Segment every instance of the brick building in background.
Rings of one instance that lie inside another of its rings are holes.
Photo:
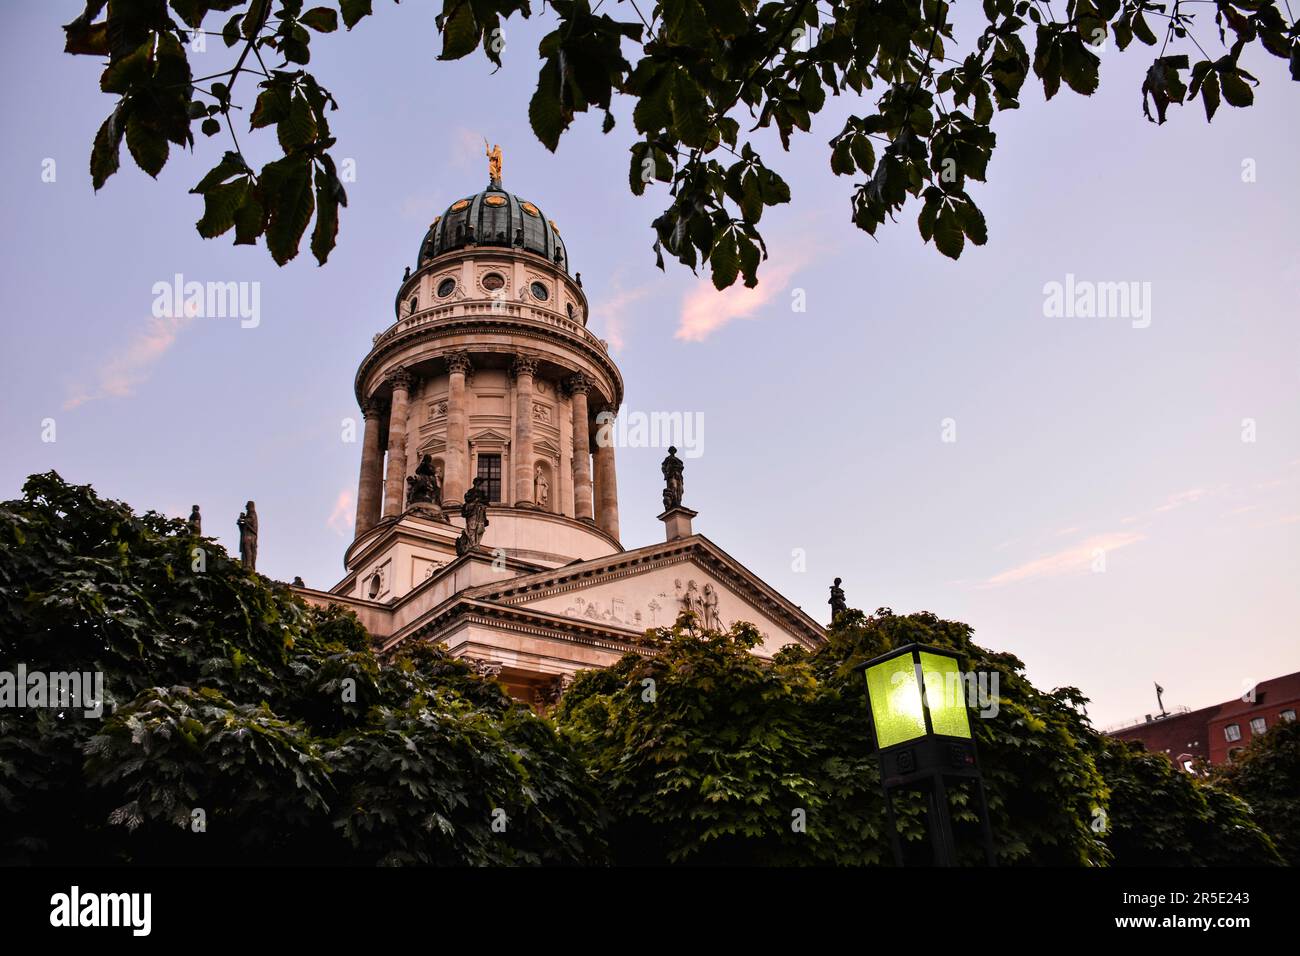
[[[1187,710],[1160,715],[1147,715],[1143,721],[1109,731],[1110,735],[1120,739],[1142,741],[1149,751],[1164,753],[1180,767],[1188,770],[1192,761],[1201,760],[1213,765],[1220,765],[1232,759],[1236,752],[1278,721],[1295,720],[1300,704],[1300,671],[1258,683],[1252,694],[1193,711]]]

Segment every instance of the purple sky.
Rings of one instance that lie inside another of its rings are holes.
[[[927,610],[971,623],[981,644],[1020,655],[1039,686],[1079,685],[1103,725],[1152,711],[1157,679],[1169,704],[1210,705],[1300,665],[1300,405],[1297,401],[1300,195],[1294,182],[1299,94],[1280,59],[1255,57],[1244,64],[1264,81],[1248,111],[1225,105],[1209,127],[1199,104],[1178,108],[1160,129],[1142,118],[1139,90],[1151,50],[1103,53],[1101,92],[1087,100],[1066,89],[1049,105],[1029,83],[1022,110],[998,115],[990,184],[972,189],[989,218],[990,242],[953,263],[919,240],[914,208],[874,241],[847,221],[853,180],[831,176],[826,142],[864,102],[835,99],[788,155],[765,137],[759,149],[793,186],[795,202],[763,217],[771,251],[758,291],[717,294],[683,268],[654,269],[649,223],[666,203],[662,190],[638,199],[627,190],[628,109],[610,136],[583,118],[552,156],[533,139],[525,119],[545,17],[507,26],[506,67],[494,76],[484,59],[438,63],[433,2],[385,3],[353,33],[315,40],[312,68],[338,99],[336,155],[356,160],[338,248],[323,269],[307,254],[280,270],[262,248],[201,240],[193,228],[202,201],[186,194],[227,146],[221,136],[174,156],[155,184],[129,161],[96,197],[86,172],[91,138],[113,103],[97,89],[99,63],[62,54],[62,30],[80,2],[7,4],[0,39],[0,199],[4,213],[0,495],[16,496],[25,475],[51,468],[132,504],[181,516],[199,502],[208,533],[237,548],[235,520],[246,498],[256,498],[261,522],[260,571],[326,588],[341,576],[361,446],[341,441],[341,419],[357,415],[351,380],[373,334],[390,325],[396,285],[434,214],[486,183],[483,136],[503,145],[505,183],[558,223],[592,303],[592,328],[610,341],[627,383],[626,411],[677,411],[704,416],[704,455],[686,462],[686,503],[700,512],[694,526],[822,621],[831,577],[843,576],[851,607]],[[241,329],[238,319],[153,320],[153,286],[179,272],[188,280],[260,282],[260,325]],[[1122,318],[1045,317],[1044,285],[1076,281],[1150,283],[1150,325]],[[625,547],[659,540],[660,449],[619,449],[621,520]],[[231,58],[217,39],[194,58],[196,71],[218,72]],[[265,160],[268,134],[240,136],[252,159]],[[57,441],[42,442],[42,420],[55,419]],[[944,419],[955,422],[956,442],[941,441]],[[1202,29],[1200,40],[1214,56],[1218,37]],[[1254,420],[1255,442],[1242,441],[1244,419]]]

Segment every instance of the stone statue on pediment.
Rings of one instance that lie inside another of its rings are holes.
[[[719,612],[719,600],[717,590],[711,583],[706,583],[703,588],[701,601],[703,626],[707,629],[721,632],[723,628]]]

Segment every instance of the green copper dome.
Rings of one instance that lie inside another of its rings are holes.
[[[503,189],[499,181],[493,181],[484,191],[455,201],[431,226],[422,240],[417,261],[417,268],[430,259],[451,251],[471,246],[518,248],[543,256],[563,270],[568,271],[567,252],[556,228],[535,205]]]

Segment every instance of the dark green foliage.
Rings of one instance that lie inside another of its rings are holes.
[[[1238,796],[1250,807],[1256,822],[1273,837],[1279,852],[1289,866],[1300,866],[1300,723],[1293,720],[1278,722],[1262,735],[1254,737],[1249,745],[1238,753],[1234,761],[1214,772],[1213,777],[1222,786]]]
[[[95,720],[76,710],[0,708],[0,859],[11,861],[493,863],[600,861],[603,857],[602,815],[584,769],[545,722],[439,650],[420,646],[381,667],[354,615],[308,607],[286,588],[246,571],[212,540],[190,536],[187,524],[152,513],[142,515],[50,473],[29,478],[22,499],[0,504],[0,669],[14,671],[20,661],[31,671],[101,671],[114,710]],[[496,809],[505,814],[505,831],[492,830]],[[197,809],[207,832],[194,832]]]
[[[574,739],[605,789],[607,805],[615,817],[611,838],[621,859],[638,862],[821,864],[878,864],[891,862],[877,767],[867,732],[868,715],[861,675],[851,673],[852,666],[902,644],[920,642],[957,649],[971,670],[997,670],[1000,678],[1001,711],[996,718],[975,721],[1001,863],[1072,864],[1105,863],[1106,849],[1089,827],[1092,809],[1105,801],[1105,786],[1088,752],[1073,692],[1039,693],[1022,677],[1020,663],[1009,655],[992,655],[969,641],[970,628],[925,613],[899,617],[884,611],[869,619],[854,611],[839,618],[828,645],[813,654],[788,649],[767,665],[749,653],[758,636],[752,628],[739,625],[726,635],[700,634],[682,626],[663,632],[655,657],[626,659],[608,672],[585,675],[566,693],[557,716],[562,732]],[[979,829],[971,792],[959,788],[952,796],[954,818],[965,861],[980,861]],[[924,820],[918,800],[899,800],[900,830],[911,845],[924,839]],[[806,833],[792,828],[794,811],[805,811]]]
[[[1098,761],[1111,792],[1104,829],[1106,842],[1114,854],[1114,865],[1143,866],[1265,865],[1281,862],[1271,841],[1240,799],[1213,783],[1179,770],[1164,754],[1146,752],[1142,744],[1101,737]]]
[[[562,733],[576,743],[604,791],[616,860],[628,863],[855,865],[892,864],[862,676],[851,668],[901,645],[920,643],[957,651],[965,671],[998,675],[998,712],[973,721],[1000,865],[1105,865],[1109,863],[1175,865],[1256,865],[1276,862],[1276,852],[1241,801],[1221,788],[1179,772],[1162,756],[1135,752],[1093,730],[1082,711],[1085,699],[1072,687],[1045,693],[1029,684],[1016,657],[989,652],[972,642],[970,627],[929,614],[895,615],[883,608],[869,618],[854,610],[838,617],[827,645],[814,653],[787,647],[765,664],[749,652],[759,638],[751,626],[738,625],[726,634],[696,633],[689,619],[657,632],[653,657],[628,657],[610,670],[582,675],[567,692],[556,715]],[[950,795],[960,858],[968,865],[983,863],[974,793],[959,786]],[[919,799],[902,794],[895,798],[907,861],[927,862],[924,810]],[[802,809],[806,833],[792,825]]]
[[[948,0],[661,0],[642,9],[594,5],[585,0],[555,0],[545,6],[558,22],[538,45],[541,67],[527,113],[535,136],[552,151],[580,113],[600,112],[606,134],[616,126],[611,108],[615,93],[633,100],[630,187],[639,196],[654,181],[670,184],[671,203],[653,222],[658,263],[666,252],[693,270],[707,261],[716,287],[724,289],[740,277],[751,287],[766,249],[757,225],[765,207],[791,201],[789,188],[739,133],[773,127],[786,150],[795,132],[807,133],[830,94],[874,95],[868,113],[852,116],[830,142],[833,173],[858,177],[851,203],[852,222],[870,234],[916,199],[921,237],[951,259],[988,240],[985,218],[966,190],[968,180],[983,181],[995,140],[991,125],[995,110],[1016,109],[1031,70],[1050,101],[1062,86],[1088,97],[1098,89],[1101,44],[1161,46],[1141,88],[1143,113],[1164,124],[1169,107],[1200,97],[1210,121],[1222,100],[1234,107],[1251,106],[1258,80],[1239,65],[1243,51],[1256,41],[1300,80],[1300,29],[1274,0],[1218,0],[1213,14],[1132,0],[1070,0],[1062,14],[1028,0],[983,0],[984,27],[978,35],[954,36]],[[328,150],[334,146],[325,115],[336,103],[307,70],[313,33],[335,32],[339,18],[330,6],[303,10],[303,0],[170,0],[87,0],[85,12],[66,26],[66,52],[108,57],[100,86],[119,98],[94,139],[90,168],[96,190],[117,170],[122,137],[139,166],[155,176],[169,156],[168,142],[192,146],[191,123],[209,136],[233,120],[231,87],[250,71],[260,87],[250,128],[275,125],[284,155],[256,173],[246,168],[195,187],[206,200],[198,231],[207,238],[236,227],[235,243],[252,243],[265,233],[269,251],[280,265],[294,257],[314,210],[313,253],[322,264],[333,247],[344,193]],[[441,0],[439,59],[459,59],[481,49],[491,64],[501,65],[504,21],[533,11],[527,0]],[[235,65],[207,88],[191,79],[186,28],[213,27],[204,18],[232,11],[221,30],[227,46],[241,49]],[[342,23],[349,31],[373,12],[373,0],[338,0]],[[1217,39],[1222,55],[1213,60],[1203,51]],[[1159,38],[1146,17],[1158,18]]]
[[[354,615],[308,607],[286,588],[245,570],[210,539],[192,537],[185,522],[131,510],[50,473],[29,478],[22,499],[0,504],[0,670],[101,671],[114,709],[99,720],[75,710],[0,708],[0,862],[510,864],[674,863],[879,865],[892,863],[862,678],[853,666],[906,643],[936,645],[957,652],[966,671],[997,675],[998,713],[972,721],[986,780],[999,863],[1017,865],[1263,864],[1279,860],[1262,822],[1289,854],[1296,848],[1297,726],[1277,726],[1210,782],[1181,773],[1168,760],[1096,734],[1082,713],[1083,698],[1071,688],[1045,693],[1028,684],[1018,659],[974,645],[970,627],[929,614],[841,613],[826,645],[812,653],[790,646],[768,663],[752,654],[760,634],[743,623],[724,634],[696,631],[689,619],[647,635],[644,656],[630,655],[608,670],[581,674],[562,699],[554,721],[543,720],[436,647],[418,644],[380,665]],[[963,863],[982,862],[973,793],[957,786],[950,800]],[[908,861],[926,856],[924,808],[904,794],[896,803]]]

